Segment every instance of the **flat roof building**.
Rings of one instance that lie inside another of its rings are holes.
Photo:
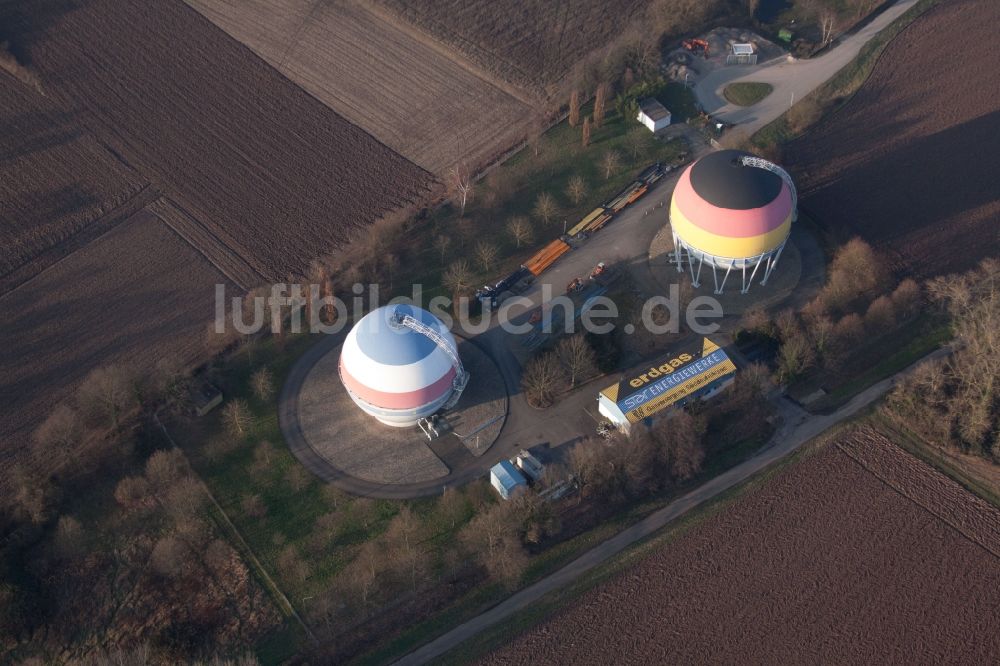
[[[736,367],[722,348],[705,337],[699,346],[673,353],[627,373],[619,381],[600,392],[598,398],[598,411],[620,429],[627,432],[633,424],[652,418],[656,414],[674,405],[682,405],[695,398],[706,398],[731,383],[735,375]]]
[[[652,132],[656,133],[670,125],[671,121],[671,113],[659,101],[651,97],[639,100],[639,112],[637,116],[637,120]]]
[[[508,460],[503,460],[492,467],[490,472],[491,484],[505,501],[509,499],[521,490],[527,488],[527,482],[525,478],[515,465]]]

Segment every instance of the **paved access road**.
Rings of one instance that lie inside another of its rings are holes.
[[[783,424],[767,446],[750,459],[712,479],[590,550],[561,569],[516,593],[499,604],[407,655],[397,662],[397,666],[412,666],[428,663],[488,628],[527,608],[548,593],[564,587],[637,542],[648,537],[694,508],[732,488],[798,449],[804,444],[837,424],[849,419],[886,393],[900,377],[910,372],[914,366],[910,367],[868,388],[832,414],[812,416],[784,397],[779,397],[779,409],[783,417]],[[927,356],[924,360],[947,355],[951,349],[942,348]]]
[[[797,101],[824,83],[857,56],[863,46],[882,30],[914,5],[917,0],[899,0],[860,29],[840,39],[822,55],[811,59],[790,60],[784,56],[769,61],[761,65],[720,67],[710,72],[695,84],[694,91],[699,102],[707,113],[726,122],[741,126],[749,135],[784,114],[793,100]],[[755,106],[741,107],[729,104],[721,94],[725,86],[736,81],[769,83],[775,90]]]

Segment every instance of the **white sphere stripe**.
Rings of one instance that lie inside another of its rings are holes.
[[[430,354],[415,363],[397,366],[380,363],[367,355],[361,350],[357,342],[355,329],[350,332],[344,342],[341,359],[343,366],[354,378],[363,379],[364,383],[373,390],[385,393],[405,393],[423,389],[453,371],[451,360],[443,351],[436,349]]]
[[[341,366],[340,371],[341,380],[350,392],[373,407],[385,410],[415,410],[437,401],[443,402],[447,398],[456,374],[454,369],[433,384],[414,391],[404,392],[381,392],[373,389],[354,378],[347,369]]]

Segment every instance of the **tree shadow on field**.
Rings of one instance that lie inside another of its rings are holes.
[[[61,16],[79,7],[79,0],[0,0],[0,43],[7,42],[9,52],[23,65],[28,66],[32,65],[30,50],[35,41]]]
[[[804,197],[804,207],[833,231],[846,226],[848,233],[858,233],[871,242],[891,244],[905,235],[931,231],[946,221],[1000,200],[996,177],[1000,169],[1000,134],[997,130],[1000,111],[994,111],[975,119],[905,143],[858,164],[810,190]],[[971,226],[947,230],[956,237],[968,236],[962,247],[980,247],[982,256],[996,251],[995,243],[988,238],[989,230]],[[855,135],[855,141],[878,140],[878,136],[868,136],[861,132]],[[971,235],[982,238],[978,243]]]

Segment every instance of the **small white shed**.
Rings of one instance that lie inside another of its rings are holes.
[[[671,121],[671,113],[657,100],[653,98],[644,98],[639,101],[639,112],[637,117],[638,121],[648,128],[651,132],[656,133],[670,125]]]

